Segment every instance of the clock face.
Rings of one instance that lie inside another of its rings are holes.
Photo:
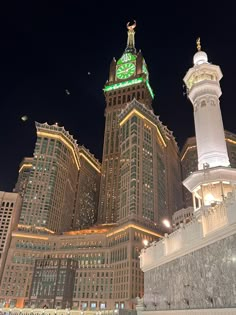
[[[135,73],[135,65],[132,63],[127,63],[123,64],[117,68],[116,75],[118,79],[125,79],[131,76]]]

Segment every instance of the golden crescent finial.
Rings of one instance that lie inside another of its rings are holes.
[[[129,31],[133,31],[136,26],[136,22],[134,19],[134,22],[131,26],[129,21],[127,24],[127,28]]]
[[[198,37],[196,41],[197,49],[198,51],[202,51],[201,50],[200,37]]]

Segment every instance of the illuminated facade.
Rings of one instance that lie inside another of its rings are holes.
[[[154,227],[146,228],[139,222],[133,222],[96,226],[87,230],[85,229],[77,230],[82,226],[94,224],[88,220],[94,213],[92,209],[97,199],[95,198],[99,181],[99,164],[83,146],[73,151],[66,141],[68,134],[63,128],[56,125],[38,124],[38,137],[28,181],[30,186],[26,186],[24,197],[25,206],[29,206],[26,202],[33,192],[38,188],[38,197],[43,197],[45,188],[53,184],[52,179],[58,185],[62,185],[59,190],[55,189],[55,201],[59,197],[65,183],[61,180],[73,175],[77,188],[75,195],[71,194],[74,202],[74,211],[67,211],[68,219],[77,231],[65,232],[61,235],[49,225],[19,224],[17,231],[13,232],[11,245],[8,251],[0,291],[0,305],[5,306],[23,306],[41,304],[48,301],[40,292],[36,297],[34,288],[38,288],[39,279],[34,277],[36,259],[72,259],[78,264],[73,289],[73,296],[72,307],[78,309],[95,309],[134,308],[135,297],[143,295],[143,274],[139,266],[139,253],[142,247],[144,239],[151,242],[161,237]],[[66,172],[69,167],[72,172],[64,176],[58,170],[56,174],[50,172],[53,165],[58,165]],[[61,150],[57,153],[58,145],[56,141],[59,141]],[[60,303],[57,307],[62,307],[62,299],[58,298]],[[89,217],[86,212],[89,208]],[[43,209],[44,202],[40,205]],[[46,285],[45,292],[49,289]],[[55,140],[51,145],[51,139]],[[43,169],[48,167],[47,172]],[[47,182],[49,176],[51,181]],[[46,144],[42,147],[47,138]],[[81,210],[76,212],[76,208]],[[50,160],[52,165],[48,164]]]
[[[174,139],[170,131],[161,122],[157,116],[140,102],[134,100],[126,106],[119,116],[120,130],[120,171],[119,184],[120,188],[119,199],[119,222],[137,219],[144,224],[146,223],[158,225],[169,214],[171,219],[172,213],[168,213],[168,209],[174,211],[182,206],[181,201],[181,197],[180,166],[178,156],[178,149]],[[173,150],[172,156],[169,152]]]
[[[21,207],[22,199],[18,193],[14,193],[4,192],[0,191],[0,284],[1,282],[1,278],[3,271],[5,262],[10,244],[11,238],[11,234],[14,229],[16,229],[19,219]]]
[[[77,228],[93,224],[96,220],[97,210],[97,196],[99,189],[100,163],[83,147],[79,147],[74,139],[63,127],[59,127],[57,124],[52,125],[36,123],[37,133],[37,140],[34,153],[34,157],[30,169],[28,180],[25,190],[20,220],[20,225],[43,227],[57,233],[71,229],[72,227]],[[88,193],[87,199],[82,197]],[[79,214],[81,209],[84,214]],[[21,178],[17,181],[21,183]],[[23,171],[21,167],[20,174]],[[81,198],[84,200],[82,203]]]
[[[143,228],[140,224],[134,223],[118,225],[103,225],[91,228],[87,230],[66,232],[62,235],[36,233],[20,230],[13,232],[11,245],[8,254],[3,274],[0,292],[0,307],[6,306],[10,307],[28,305],[42,306],[44,299],[42,295],[38,294],[38,300],[32,289],[38,287],[38,278],[32,276],[36,272],[35,265],[36,260],[45,259],[49,261],[55,259],[73,259],[78,265],[75,276],[75,281],[73,289],[73,299],[72,308],[84,310],[87,309],[95,309],[134,308],[136,296],[143,296],[143,273],[140,269],[139,262],[139,254],[142,247],[144,239],[150,242],[160,239],[160,235],[151,229]],[[46,290],[50,289],[46,286]]]
[[[105,126],[103,150],[102,165],[102,172],[99,205],[99,219],[101,223],[110,223],[117,222],[118,218],[118,202],[120,158],[119,123],[119,119],[118,117],[122,109],[124,109],[129,102],[135,99],[144,104],[148,109],[152,110],[151,102],[154,96],[149,83],[149,76],[146,63],[141,52],[136,51],[134,39],[135,33],[135,24],[131,26],[127,25],[128,33],[127,46],[121,58],[117,61],[113,59],[110,66],[109,79],[104,87],[104,91],[106,103],[105,116]]]
[[[16,192],[20,194],[23,197],[25,193],[29,178],[30,173],[33,165],[33,157],[25,157],[20,164],[19,169],[19,173],[16,185],[15,184],[14,192]]]
[[[182,178],[184,179],[188,177],[191,173],[197,170],[198,165],[196,138],[192,137],[187,139],[181,151],[181,158],[182,174]],[[233,133],[225,130],[225,138],[230,164],[231,168],[236,168],[236,135]],[[189,192],[184,186],[183,188],[183,192],[184,206],[187,207],[191,207],[193,204],[193,200],[191,192]]]

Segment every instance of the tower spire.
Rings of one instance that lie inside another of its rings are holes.
[[[199,36],[196,41],[197,49],[199,51],[201,51],[201,47],[200,38]]]
[[[135,53],[136,55],[135,40],[135,32],[134,30],[136,26],[136,22],[134,19],[134,22],[131,26],[129,21],[127,24],[128,34],[127,42],[127,46],[125,50],[125,52]]]

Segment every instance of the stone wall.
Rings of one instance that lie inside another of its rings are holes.
[[[195,309],[224,308],[236,307],[236,234],[232,235],[185,255],[175,259],[167,263],[146,271],[144,275],[144,304],[147,310]]]

